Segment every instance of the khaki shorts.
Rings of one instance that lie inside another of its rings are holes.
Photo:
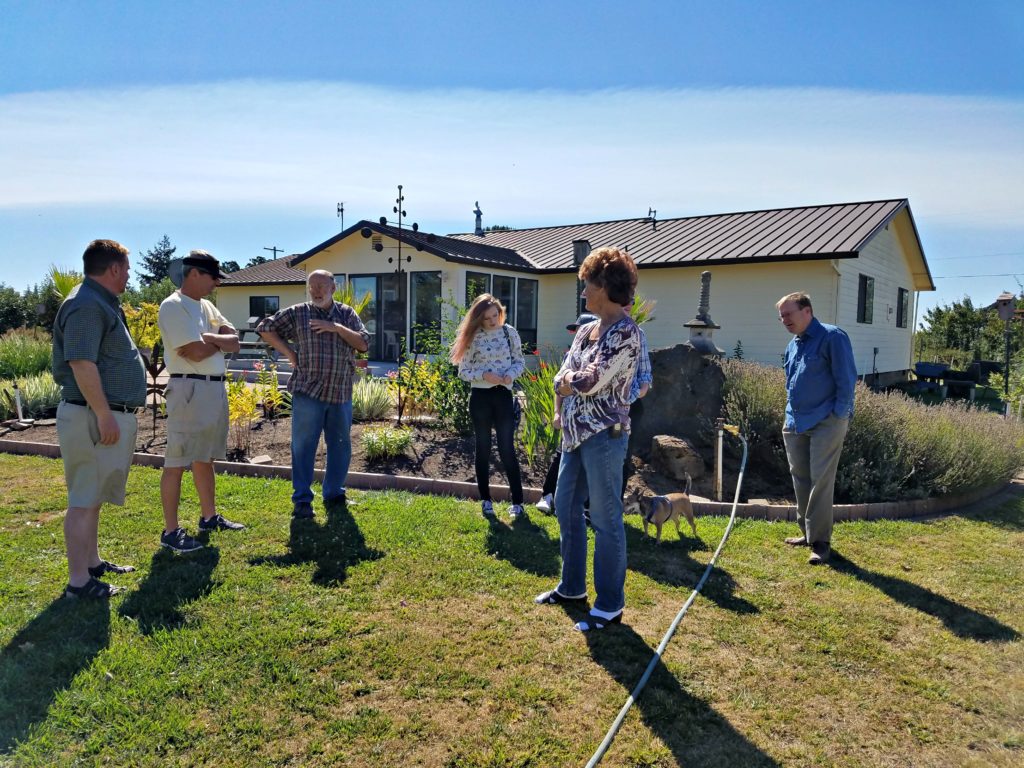
[[[57,432],[63,460],[69,507],[92,508],[105,503],[123,505],[125,500],[125,487],[136,443],[137,421],[135,414],[112,411],[121,432],[116,444],[107,446],[99,444],[99,430],[95,413],[89,407],[60,402],[57,412]]]
[[[207,462],[225,458],[228,432],[228,409],[226,388],[224,382],[189,379],[170,379],[165,392],[167,408],[167,444],[164,467],[188,467],[194,462]]]

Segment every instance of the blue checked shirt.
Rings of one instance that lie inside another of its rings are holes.
[[[651,365],[647,340],[642,327],[637,326],[640,333],[640,354],[637,361],[636,373],[631,386],[630,393],[630,404],[639,399],[642,385],[647,384],[649,387],[653,382]]]
[[[785,351],[784,366],[786,377],[787,400],[784,429],[799,433],[806,432],[832,414],[840,418],[850,418],[853,414],[854,391],[857,374],[851,342],[845,332],[836,326],[823,324],[813,317],[804,333],[791,339]]]

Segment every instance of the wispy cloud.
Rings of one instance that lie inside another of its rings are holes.
[[[643,215],[650,204],[664,217],[750,208],[908,196],[918,211],[965,226],[1024,227],[1024,101],[816,90],[616,90],[581,94],[556,92],[409,91],[317,82],[288,83],[239,81],[211,85],[24,94],[0,97],[0,208],[38,208],[59,205],[175,206],[202,209],[258,204],[292,212],[344,198],[356,215],[378,210],[399,181],[416,190],[416,212],[421,221],[469,218],[468,206],[479,198],[491,222],[521,225]]]

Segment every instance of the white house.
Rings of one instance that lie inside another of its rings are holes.
[[[712,340],[729,354],[740,342],[746,359],[777,365],[789,337],[778,321],[775,300],[798,289],[810,293],[817,318],[844,327],[853,342],[859,373],[885,380],[901,377],[912,365],[912,334],[918,292],[935,289],[907,199],[898,199],[665,219],[644,218],[504,231],[482,231],[479,215],[475,232],[442,236],[364,220],[305,252],[234,272],[218,289],[217,302],[222,312],[239,327],[247,327],[249,320],[305,299],[304,283],[307,272],[322,268],[352,282],[359,296],[368,290],[374,298],[363,317],[372,334],[371,359],[395,360],[403,335],[416,345],[414,327],[439,324],[442,297],[466,303],[485,290],[502,299],[525,342],[542,349],[566,347],[566,326],[577,314],[577,264],[591,248],[609,245],[627,248],[639,267],[639,292],[657,301],[654,320],[645,327],[652,348],[674,345],[689,338],[684,324],[696,315],[702,271],[712,273],[710,316],[719,328]]]

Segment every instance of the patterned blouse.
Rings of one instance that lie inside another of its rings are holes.
[[[490,384],[483,379],[484,372],[491,372],[501,376],[510,375],[513,381],[523,374],[525,365],[521,339],[516,329],[507,324],[502,327],[492,331],[481,328],[474,336],[458,367],[458,374],[461,379],[470,383],[475,388],[490,388],[494,386],[507,386]]]
[[[618,423],[629,429],[630,394],[641,350],[640,329],[628,315],[607,329],[597,342],[591,341],[590,336],[599,320],[579,328],[555,380],[556,389],[564,383],[574,390],[575,394],[563,397],[561,410],[562,432],[562,451],[572,451],[590,437]],[[582,371],[592,363],[596,364],[595,370],[585,376]]]

